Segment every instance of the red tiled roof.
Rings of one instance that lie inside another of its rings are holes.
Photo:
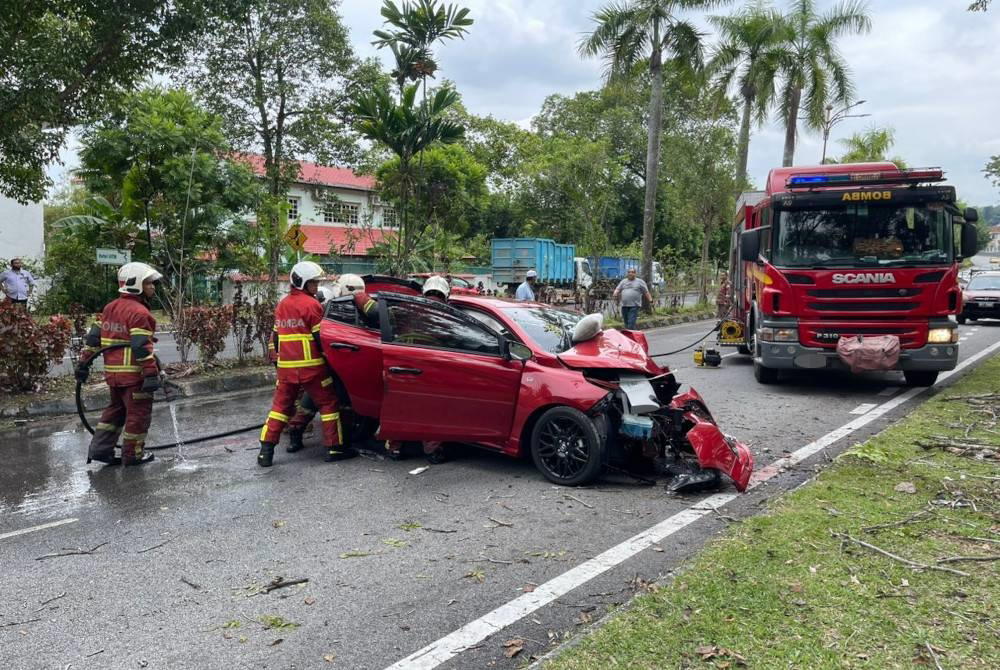
[[[307,161],[299,161],[300,171],[296,181],[300,183],[316,184],[328,186],[368,191],[375,190],[376,180],[373,176],[359,175],[347,168],[323,166]],[[264,158],[258,155],[250,154],[237,155],[237,160],[247,163],[257,175],[264,175]]]
[[[340,255],[365,256],[370,248],[385,239],[386,231],[379,229],[368,229],[311,225],[302,225],[301,230],[306,234],[305,251],[309,253],[325,255],[330,254],[332,250]]]

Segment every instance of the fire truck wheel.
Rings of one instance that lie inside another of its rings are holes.
[[[746,355],[751,355],[752,353],[750,349],[747,345],[738,345],[737,350],[739,354]]]
[[[956,318],[958,324],[963,325],[965,324],[967,320],[966,316],[959,314]]]
[[[773,368],[766,367],[754,361],[753,367],[755,379],[761,384],[775,384],[778,380],[778,370]]]
[[[904,371],[905,382],[910,386],[925,387],[933,386],[937,380],[938,372],[934,371],[918,370],[920,371]]]

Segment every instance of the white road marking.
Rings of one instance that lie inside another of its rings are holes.
[[[900,391],[900,387],[888,387],[877,393],[877,396],[882,397],[889,397],[894,395]]]
[[[862,415],[877,407],[877,403],[866,403],[860,405],[850,412],[850,414],[855,415]]]
[[[8,532],[0,534],[0,540],[50,528],[77,522],[78,518],[69,518],[61,520],[38,525],[36,526]]]
[[[676,514],[539,586],[532,592],[524,594],[437,640],[390,666],[385,670],[431,670],[448,661],[503,629],[662,540],[690,525],[719,507],[737,498],[739,494],[715,494]],[[753,488],[867,425],[899,406],[927,391],[930,387],[914,387],[897,397],[887,401],[861,416],[753,473],[748,490]],[[1000,348],[999,341],[963,361],[953,370],[941,374],[938,381],[944,381]]]

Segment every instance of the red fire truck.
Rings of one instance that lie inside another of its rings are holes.
[[[892,369],[902,370],[909,385],[932,386],[940,371],[954,369],[958,355],[958,325],[949,317],[961,311],[961,291],[957,280],[960,259],[976,254],[976,210],[958,211],[954,187],[937,183],[945,180],[941,169],[900,169],[890,162],[779,168],[770,171],[765,191],[745,193],[740,200],[731,244],[730,281],[733,288],[732,309],[721,330],[720,344],[739,347],[742,354],[752,355],[755,378],[762,384],[776,383],[780,370],[846,368],[837,343],[847,337],[894,336],[899,339],[898,357]]]

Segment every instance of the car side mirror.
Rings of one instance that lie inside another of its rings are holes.
[[[743,232],[740,237],[740,256],[742,261],[747,261],[752,262],[757,260],[760,253],[761,229],[751,229]]]
[[[961,258],[968,258],[975,256],[978,251],[978,227],[973,223],[967,223],[962,225],[961,243]]]
[[[968,223],[974,223],[979,220],[978,211],[974,208],[969,207],[964,210],[963,219]]]
[[[505,340],[505,347],[506,359],[523,362],[530,360],[534,356],[530,348],[522,343],[510,340]]]

